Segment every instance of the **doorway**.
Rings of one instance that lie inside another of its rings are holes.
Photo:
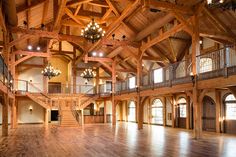
[[[214,100],[208,96],[205,96],[203,99],[203,104],[202,121],[202,129],[205,131],[215,132],[216,130],[216,106]]]
[[[51,110],[51,121],[58,121],[58,110]]]

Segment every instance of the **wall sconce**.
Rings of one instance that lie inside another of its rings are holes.
[[[139,88],[136,84],[135,89],[136,87],[136,92],[139,92]]]
[[[190,74],[193,86],[195,85],[195,79],[196,75],[192,74],[194,73],[192,71]]]
[[[33,107],[30,105],[29,108],[30,113],[32,114]]]

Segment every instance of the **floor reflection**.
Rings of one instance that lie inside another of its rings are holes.
[[[116,127],[112,126],[111,124],[87,125],[83,127],[67,128],[54,127],[53,125],[49,125],[47,128],[42,125],[19,125],[18,129],[14,130],[10,130],[10,135],[6,138],[0,138],[0,157],[26,156],[53,157],[57,156],[58,157],[78,157],[76,156],[85,157],[103,156],[114,157],[118,156],[127,157],[145,156],[172,157],[208,157],[206,156],[215,157],[221,156],[228,157],[235,157],[236,151],[236,136],[203,132],[203,139],[199,140],[194,140],[192,137],[192,131],[152,125],[144,125],[144,129],[137,131],[137,123],[118,123]]]

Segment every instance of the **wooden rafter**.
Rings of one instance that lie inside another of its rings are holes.
[[[54,22],[53,31],[54,31],[58,32],[60,29],[62,16],[65,14],[65,10],[64,12],[66,6],[67,0],[61,0],[61,2],[59,6],[58,12],[56,18]]]
[[[107,3],[112,10],[115,14],[116,16],[120,16],[120,13],[119,12],[114,6],[110,0],[106,0]]]
[[[178,24],[180,25],[175,26],[169,30],[165,32],[164,33],[159,35],[151,40],[149,40],[151,41],[147,43],[143,45],[142,45],[140,49],[142,50],[140,51],[145,51],[150,47],[158,43],[159,42],[163,41],[164,40],[178,32],[182,30],[183,30],[184,26],[183,24]]]
[[[36,1],[32,1],[30,5],[24,5],[26,4],[21,5],[16,8],[17,12],[17,14],[23,12],[27,11],[33,8],[34,7],[35,7],[42,4],[46,1],[48,0],[38,0]]]
[[[14,51],[13,54],[14,55],[22,55],[26,56],[39,57],[49,57],[49,55],[48,54],[43,52],[38,52],[30,51],[16,50],[18,51]]]

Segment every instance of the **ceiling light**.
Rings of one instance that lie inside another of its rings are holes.
[[[99,57],[103,57],[103,53],[99,53]]]
[[[203,41],[201,40],[200,39],[199,44],[203,44]]]
[[[54,69],[54,67],[49,63],[41,73],[45,76],[49,78],[50,79],[53,77],[59,76],[61,73],[61,71],[56,69]]]
[[[92,56],[97,56],[97,54],[98,53],[94,52],[93,51]]]
[[[87,68],[89,69],[85,69],[83,72],[83,74],[82,72],[80,76],[87,80],[88,83],[92,78],[96,77],[96,72],[92,70],[94,69],[91,68]]]
[[[93,43],[97,41],[102,37],[105,35],[105,31],[103,31],[103,30],[94,20],[93,18],[92,20],[85,28],[81,30],[81,36],[82,36],[89,41],[91,41]]]
[[[39,51],[41,50],[40,46],[37,46],[36,50],[37,48],[37,51]]]
[[[32,50],[32,46],[30,45],[28,45],[28,50]]]

